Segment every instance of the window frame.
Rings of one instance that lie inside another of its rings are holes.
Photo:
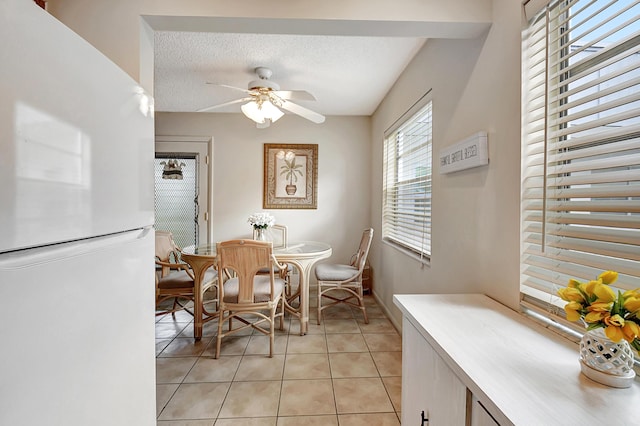
[[[428,91],[390,127],[384,132],[383,145],[382,219],[382,241],[408,255],[414,257],[423,263],[428,264],[431,256],[431,213],[433,158],[433,101]],[[403,203],[414,201],[413,210],[402,209]],[[427,132],[427,135],[407,136],[412,131]],[[411,219],[418,220],[417,226],[406,226]],[[414,193],[420,193],[421,198],[411,198]],[[402,161],[407,159],[406,164]]]
[[[620,244],[626,232],[636,236],[640,227],[640,215],[630,201],[627,208],[622,202],[613,207],[604,206],[607,195],[595,195],[594,187],[625,183],[623,178],[612,183],[603,179],[593,179],[601,170],[608,171],[628,161],[628,171],[640,166],[640,160],[633,163],[632,156],[640,154],[640,125],[630,121],[613,131],[605,120],[600,124],[601,117],[615,117],[614,107],[605,106],[610,100],[602,100],[606,95],[597,82],[591,99],[574,101],[570,96],[590,89],[574,88],[583,76],[602,71],[612,63],[616,65],[624,59],[613,60],[619,53],[640,49],[640,31],[636,31],[601,50],[592,40],[593,45],[580,45],[573,40],[571,22],[581,11],[579,1],[555,0],[543,2],[542,11],[533,15],[528,11],[529,24],[523,33],[523,83],[521,269],[521,305],[575,330],[584,332],[584,326],[565,320],[564,303],[553,290],[566,286],[568,276],[583,280],[594,279],[598,271],[611,269],[623,272],[614,287],[624,290],[640,287],[640,261],[622,255],[603,252],[599,244]],[[607,217],[596,216],[604,211],[610,217],[617,214],[628,215],[628,226],[620,219],[616,225],[605,224]],[[593,26],[591,32],[582,30],[581,38],[597,40],[598,26]],[[581,173],[590,177],[583,184],[570,181]],[[630,173],[626,183],[638,187],[637,179]],[[539,219],[532,219],[534,213],[533,203],[539,203]],[[615,166],[604,166],[602,159],[608,155]],[[632,62],[631,70],[640,72],[640,61]],[[596,107],[583,105],[595,99]],[[630,250],[634,247],[633,242],[625,242]],[[592,128],[603,133],[588,134]],[[590,109],[598,114],[589,119]],[[580,52],[585,52],[588,57],[580,59]],[[587,18],[577,22],[592,24]],[[577,13],[572,15],[571,7],[577,7]],[[605,76],[605,83],[616,78]],[[631,195],[629,201],[637,200],[637,195]],[[618,80],[608,86],[620,85]],[[635,79],[635,73],[625,78]],[[608,214],[607,208],[617,209]],[[628,14],[631,20],[638,15]],[[596,155],[595,150],[606,152]],[[578,133],[584,127],[587,132]]]

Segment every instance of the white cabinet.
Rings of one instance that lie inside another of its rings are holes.
[[[500,426],[487,411],[477,398],[478,397],[472,396],[471,419],[471,426]]]
[[[553,425],[638,424],[638,402],[640,398],[640,387],[637,383],[626,389],[609,388],[593,382],[580,373],[578,358],[578,345],[539,325],[520,314],[483,295],[475,294],[452,295],[394,295],[394,301],[403,313],[402,426],[446,426],[450,425],[471,426],[528,426]],[[422,422],[422,410],[429,421]]]
[[[403,380],[402,397],[402,425],[454,425],[465,426],[466,408],[466,387],[446,365],[406,317],[403,321],[403,349],[402,376]]]

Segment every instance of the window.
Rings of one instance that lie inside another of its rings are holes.
[[[383,195],[382,234],[383,240],[419,256],[422,259],[427,260],[431,254],[431,182],[432,160],[432,103],[430,99],[425,105],[422,101],[416,113],[414,108],[406,113],[410,118],[385,133],[383,167]]]
[[[570,277],[589,281],[605,269],[620,272],[616,287],[623,290],[640,287],[640,2],[628,0],[553,0],[531,19],[523,37],[523,152],[521,293],[524,305],[543,308],[562,317],[564,303],[555,296],[557,289],[566,286]],[[528,8],[535,0],[524,6],[530,16]]]

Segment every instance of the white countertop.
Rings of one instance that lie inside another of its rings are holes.
[[[610,388],[592,381],[580,373],[578,345],[550,331],[499,303],[483,295],[473,294],[454,295],[394,295],[394,301],[403,313],[466,386],[478,397],[501,425],[549,425],[640,424],[640,384],[637,379],[630,389]]]

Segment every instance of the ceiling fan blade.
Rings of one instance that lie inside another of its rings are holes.
[[[244,93],[250,93],[249,90],[237,87],[224,84],[217,83],[211,82],[206,82],[206,84],[221,87],[232,89],[238,91],[240,91]]]
[[[252,99],[251,97],[246,97],[248,98],[244,98],[238,99],[224,103],[211,106],[200,109],[199,109],[195,112],[207,112],[216,109],[231,105],[248,101]]]
[[[303,117],[317,124],[321,124],[325,121],[325,117],[322,115],[296,104],[286,100],[283,100],[281,108]]]
[[[316,99],[312,94],[306,91],[302,90],[292,90],[290,91],[284,90],[273,91],[273,93],[282,99],[286,100],[307,101],[315,101]]]

